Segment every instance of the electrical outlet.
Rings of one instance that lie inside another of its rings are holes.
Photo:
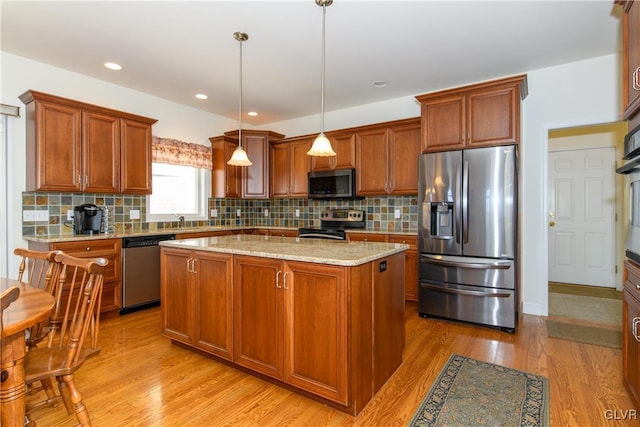
[[[295,217],[299,217],[300,215],[300,211],[299,209],[295,209]]]
[[[267,217],[269,216],[269,209],[265,209],[264,212],[264,216]]]
[[[74,218],[74,211],[72,210],[68,210],[67,213],[67,220],[73,220]]]
[[[23,210],[23,221],[38,222],[49,222],[49,210]]]
[[[131,209],[129,215],[131,220],[132,219],[139,219],[140,217],[140,211],[136,209]]]
[[[237,209],[236,214],[237,217],[241,217],[241,209]]]
[[[401,213],[400,209],[395,209],[394,212],[394,219],[400,219],[401,217]]]
[[[218,212],[217,209],[211,209],[210,213],[212,218],[216,218],[218,216]]]

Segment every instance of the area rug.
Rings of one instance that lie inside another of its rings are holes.
[[[585,325],[575,322],[563,322],[551,319],[547,319],[546,323],[548,336],[553,338],[557,338],[585,343],[615,348],[622,348],[622,332],[619,328],[607,327],[600,327],[596,325]]]
[[[409,424],[408,427],[481,426],[549,426],[549,401],[548,378],[541,376],[473,359],[456,354],[452,354]]]

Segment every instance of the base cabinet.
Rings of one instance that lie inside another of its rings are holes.
[[[635,404],[636,409],[640,410],[640,266],[629,261],[625,261],[625,272],[623,308],[623,376],[624,384]]]
[[[356,416],[401,364],[404,341],[404,320],[403,287],[396,285],[403,282],[404,254],[399,253],[357,266],[338,266],[251,256],[161,247],[162,334],[168,338],[230,361],[237,365],[310,394],[326,404]]]
[[[96,258],[100,257],[105,258],[108,262],[104,275],[102,297],[101,312],[108,312],[118,310],[122,307],[122,279],[121,272],[122,268],[121,257],[121,239],[98,239],[96,240],[85,240],[81,241],[49,243],[29,242],[29,248],[33,250],[43,251],[56,250],[60,250],[75,257],[84,258]]]
[[[343,405],[347,405],[347,374],[346,329],[345,268],[304,263],[288,262],[263,258],[236,256],[235,263],[234,302],[235,331],[234,348],[234,362],[240,365],[309,391]]]
[[[231,255],[202,252],[195,252],[181,249],[161,248],[161,273],[162,329],[165,336],[228,360],[232,360],[233,336],[232,301],[233,267],[233,259]]]

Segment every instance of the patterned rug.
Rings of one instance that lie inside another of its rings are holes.
[[[549,402],[548,379],[545,377],[469,358],[456,354],[452,354],[409,424],[410,427],[459,426],[549,426]]]

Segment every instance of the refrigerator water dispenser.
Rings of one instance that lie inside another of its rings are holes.
[[[431,236],[439,238],[453,238],[454,210],[454,203],[440,202],[438,203],[431,203],[430,210],[430,219],[431,223],[430,226]]]

